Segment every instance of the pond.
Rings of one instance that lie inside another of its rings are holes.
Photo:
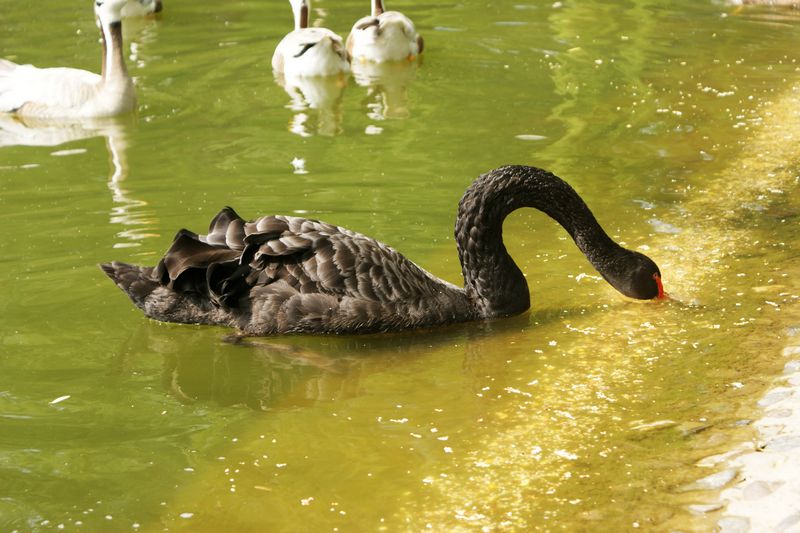
[[[270,68],[271,51],[292,24],[288,2],[167,2],[158,18],[124,21],[128,67],[136,82],[139,102],[136,116],[57,127],[0,120],[0,312],[0,530],[376,531],[709,529],[715,515],[691,513],[688,507],[711,497],[686,487],[709,472],[695,463],[749,438],[757,401],[784,363],[780,350],[798,322],[798,229],[800,18],[795,10],[732,7],[721,2],[632,0],[435,3],[389,0],[414,19],[427,44],[423,59],[367,84],[351,78],[330,85],[313,104],[276,83]],[[477,175],[505,163],[536,165],[561,175],[579,191],[612,236],[659,263],[670,302],[627,301],[601,280],[559,225],[534,210],[517,211],[505,222],[505,242],[529,281],[532,310],[514,318],[391,335],[253,338],[230,342],[225,328],[162,324],[145,318],[96,266],[110,260],[155,265],[180,227],[202,232],[219,209],[230,204],[245,218],[274,213],[315,217],[380,239],[433,273],[455,283],[462,281],[452,233],[458,198]],[[0,51],[15,62],[99,69],[100,51],[90,4],[42,0],[34,18],[27,3],[4,2]],[[366,0],[317,0],[311,17],[342,34],[368,9]]]

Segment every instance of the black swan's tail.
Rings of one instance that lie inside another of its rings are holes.
[[[129,297],[139,308],[144,310],[145,302],[148,296],[160,286],[159,282],[153,278],[153,268],[133,265],[115,261],[111,263],[102,263],[99,266],[112,281],[129,296]]]

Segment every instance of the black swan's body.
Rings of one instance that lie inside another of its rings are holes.
[[[479,176],[465,193],[459,205],[455,236],[465,281],[463,289],[431,275],[388,246],[356,232],[314,220],[285,216],[267,216],[246,223],[230,208],[223,209],[212,221],[208,235],[200,236],[182,229],[157,267],[142,267],[116,262],[100,266],[146,315],[162,321],[227,325],[254,335],[289,333],[353,333],[399,330],[511,315],[525,311],[529,306],[529,292],[524,276],[508,254],[502,240],[502,223],[508,214],[521,207],[535,207],[560,222],[596,269],[619,291],[632,298],[649,299],[663,296],[659,268],[645,255],[622,248],[607,236],[578,194],[565,181],[541,169],[522,166],[505,166]]]

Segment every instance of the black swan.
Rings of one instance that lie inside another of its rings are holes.
[[[454,232],[465,283],[464,289],[435,277],[393,249],[364,235],[319,221],[289,216],[265,216],[247,223],[227,206],[212,220],[207,236],[181,230],[157,267],[141,267],[118,262],[99,265],[146,315],[160,321],[226,325],[251,335],[294,333],[358,333],[392,331],[519,314],[529,308],[529,290],[524,276],[508,254],[502,240],[502,223],[508,214],[521,207],[535,207],[561,223],[590,262],[611,285],[626,296],[639,299],[663,298],[664,293],[657,265],[645,255],[621,247],[606,234],[582,199],[567,183],[545,170],[524,166],[502,166],[478,177],[461,198]]]

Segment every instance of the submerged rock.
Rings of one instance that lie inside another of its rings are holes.
[[[733,468],[731,468],[709,475],[685,486],[684,491],[705,490],[717,490],[722,488],[729,483],[736,477],[737,469]]]

